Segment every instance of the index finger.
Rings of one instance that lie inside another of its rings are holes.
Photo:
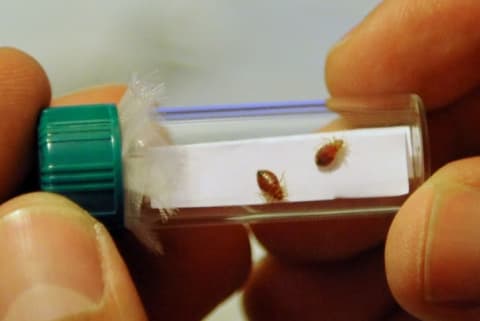
[[[326,67],[326,81],[333,96],[397,93],[417,93],[423,98],[427,106],[434,108],[452,103],[476,87],[480,80],[480,73],[474,71],[480,68],[478,53],[480,46],[480,33],[474,32],[480,28],[480,4],[477,0],[419,1],[409,1],[387,0],[381,3],[361,24],[344,37],[331,51],[328,57]]]
[[[480,100],[480,61],[478,57],[480,46],[480,34],[474,31],[480,27],[480,2],[473,0],[442,0],[408,1],[386,0],[357,27],[332,49],[328,57],[326,67],[326,80],[333,96],[363,95],[409,92],[420,94],[430,112],[429,118],[429,129],[431,140],[432,169],[436,169],[453,160],[478,154],[480,150],[480,137],[476,134],[477,120],[480,115],[480,111],[477,107]]]
[[[462,101],[462,106],[451,113],[450,108],[438,109],[458,100],[474,89],[480,82],[480,73],[473,71],[480,69],[480,62],[477,58],[480,41],[480,34],[472,32],[480,27],[480,2],[473,0],[415,1],[385,0],[356,28],[331,50],[326,64],[326,80],[333,97],[380,95],[392,93],[419,93],[429,108],[437,110],[429,125],[431,137],[438,137],[432,144],[433,167],[437,169],[441,164],[474,151],[478,135],[468,135],[473,126],[465,126],[478,118],[479,111],[473,107],[472,99],[480,100],[473,94],[468,102]],[[270,252],[283,258],[306,261],[316,261],[338,259],[357,255],[381,243],[384,239],[390,224],[390,218],[386,216],[374,218],[359,217],[311,222],[285,223],[254,225],[253,229],[258,238]],[[454,122],[465,124],[460,128],[454,128]]]
[[[17,192],[31,170],[33,165],[33,155],[37,117],[41,109],[48,106],[51,94],[49,81],[45,72],[37,61],[32,57],[14,48],[0,47],[0,108],[1,112],[0,125],[0,202],[4,201]]]

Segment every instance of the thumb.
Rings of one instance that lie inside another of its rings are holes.
[[[145,314],[127,270],[105,228],[73,203],[62,197],[45,193],[35,193],[19,197],[0,206],[0,296],[0,320],[16,321],[39,320],[78,320],[146,320]]]
[[[407,200],[392,223],[386,246],[386,268],[388,281],[394,295],[400,304],[408,311],[423,320],[458,320],[467,321],[480,319],[480,158],[476,157],[451,163],[440,170]]]

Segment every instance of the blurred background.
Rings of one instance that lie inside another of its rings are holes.
[[[136,0],[89,0],[75,1],[53,0],[34,1],[28,0],[1,0],[0,5],[0,45],[15,46],[29,53],[38,59],[49,75],[55,96],[98,84],[127,82],[134,71],[142,73],[159,70],[167,86],[166,105],[198,104],[322,98],[328,95],[324,82],[324,61],[330,47],[366,15],[380,0],[374,0]],[[208,321],[226,320],[239,321],[244,320],[241,308],[241,298],[237,293],[208,317]],[[255,244],[254,253],[256,260],[263,255],[261,248]]]

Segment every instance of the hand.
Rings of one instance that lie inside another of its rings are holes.
[[[199,320],[243,283],[250,269],[250,253],[246,231],[240,226],[165,231],[161,236],[167,256],[156,256],[146,250],[127,232],[116,234],[116,242],[130,270],[130,275],[107,230],[72,202],[59,196],[45,193],[31,193],[10,200],[0,205],[0,319],[17,321],[26,320],[146,320],[146,314],[153,320]],[[29,188],[25,181],[35,181],[33,167],[36,147],[34,140],[38,114],[42,108],[50,105],[50,86],[44,71],[33,58],[15,49],[0,47],[0,106],[2,113],[0,123],[0,203]],[[102,86],[76,93],[53,101],[53,105],[117,102],[125,90],[125,86]]]
[[[480,3],[476,0],[426,0],[420,1],[386,0],[332,50],[327,59],[326,73],[328,86],[333,96],[418,92],[428,106],[432,161],[434,169],[441,168],[409,198],[396,216],[390,228],[389,218],[335,220],[313,223],[262,225],[254,227],[257,237],[272,253],[255,271],[246,288],[245,304],[251,320],[356,320],[402,320],[471,321],[480,319],[480,157],[466,158],[480,153],[480,137],[478,133],[480,114]],[[382,246],[386,238],[385,254]]]

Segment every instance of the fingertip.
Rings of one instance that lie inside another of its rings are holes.
[[[36,59],[21,50],[11,47],[0,47],[0,91],[2,94],[2,98],[11,96],[14,99],[2,99],[2,105],[13,105],[14,107],[33,108],[37,111],[41,108],[45,107],[49,104],[51,96],[51,90],[49,81],[46,72]]]
[[[0,202],[5,200],[15,192],[25,179],[32,165],[37,120],[40,110],[48,106],[51,95],[49,80],[45,72],[38,62],[29,55],[17,49],[1,47],[0,52],[0,110],[2,114],[0,125],[0,164],[0,175],[2,179],[0,183]]]
[[[105,228],[85,211],[65,198],[50,193],[32,193],[15,198],[0,207],[0,230],[2,265],[0,269],[0,276],[4,281],[0,290],[0,317],[4,320],[117,320],[146,320],[146,316],[128,272],[111,238]]]
[[[477,276],[480,268],[480,257],[477,252],[480,245],[480,214],[479,210],[480,188],[480,157],[454,162],[442,168],[436,173],[405,202],[392,224],[387,239],[385,255],[387,278],[393,294],[402,307],[420,319],[451,320],[477,320],[480,316],[480,283]]]
[[[419,77],[419,70],[415,69],[416,64],[415,55],[420,56],[414,43],[410,28],[412,23],[421,18],[423,13],[419,10],[414,14],[416,4],[411,2],[407,4],[400,1],[383,1],[345,37],[331,49],[327,57],[325,71],[327,86],[332,96],[346,96],[373,95],[394,93],[417,93]]]
[[[430,212],[434,192],[431,185],[425,185],[418,189],[404,204],[392,222],[388,235],[385,248],[385,253],[386,273],[388,282],[393,294],[398,302],[408,310],[412,310],[412,302],[424,301],[421,297],[423,289],[423,268],[424,240]],[[417,309],[414,305],[413,310]]]
[[[95,228],[100,254],[102,258],[102,269],[105,286],[104,296],[97,309],[93,310],[91,315],[82,320],[88,321],[91,320],[110,320],[147,321],[147,316],[134,283],[131,278],[129,271],[112,238],[104,226],[96,223]]]
[[[355,95],[358,86],[361,86],[357,77],[350,77],[357,72],[357,65],[361,61],[364,63],[370,60],[368,55],[364,55],[365,50],[358,50],[363,48],[362,34],[368,27],[369,21],[373,19],[375,14],[383,4],[383,1],[363,19],[357,24],[332,46],[328,52],[325,63],[325,78],[326,84],[332,96],[342,96]]]
[[[333,48],[326,61],[326,82],[332,96],[351,96],[396,93],[416,93],[422,97],[429,109],[443,106],[454,101],[477,86],[479,79],[478,73],[471,73],[479,67],[477,56],[479,39],[477,34],[470,31],[480,28],[480,6],[478,1],[392,1],[384,1],[352,32],[338,45]]]

